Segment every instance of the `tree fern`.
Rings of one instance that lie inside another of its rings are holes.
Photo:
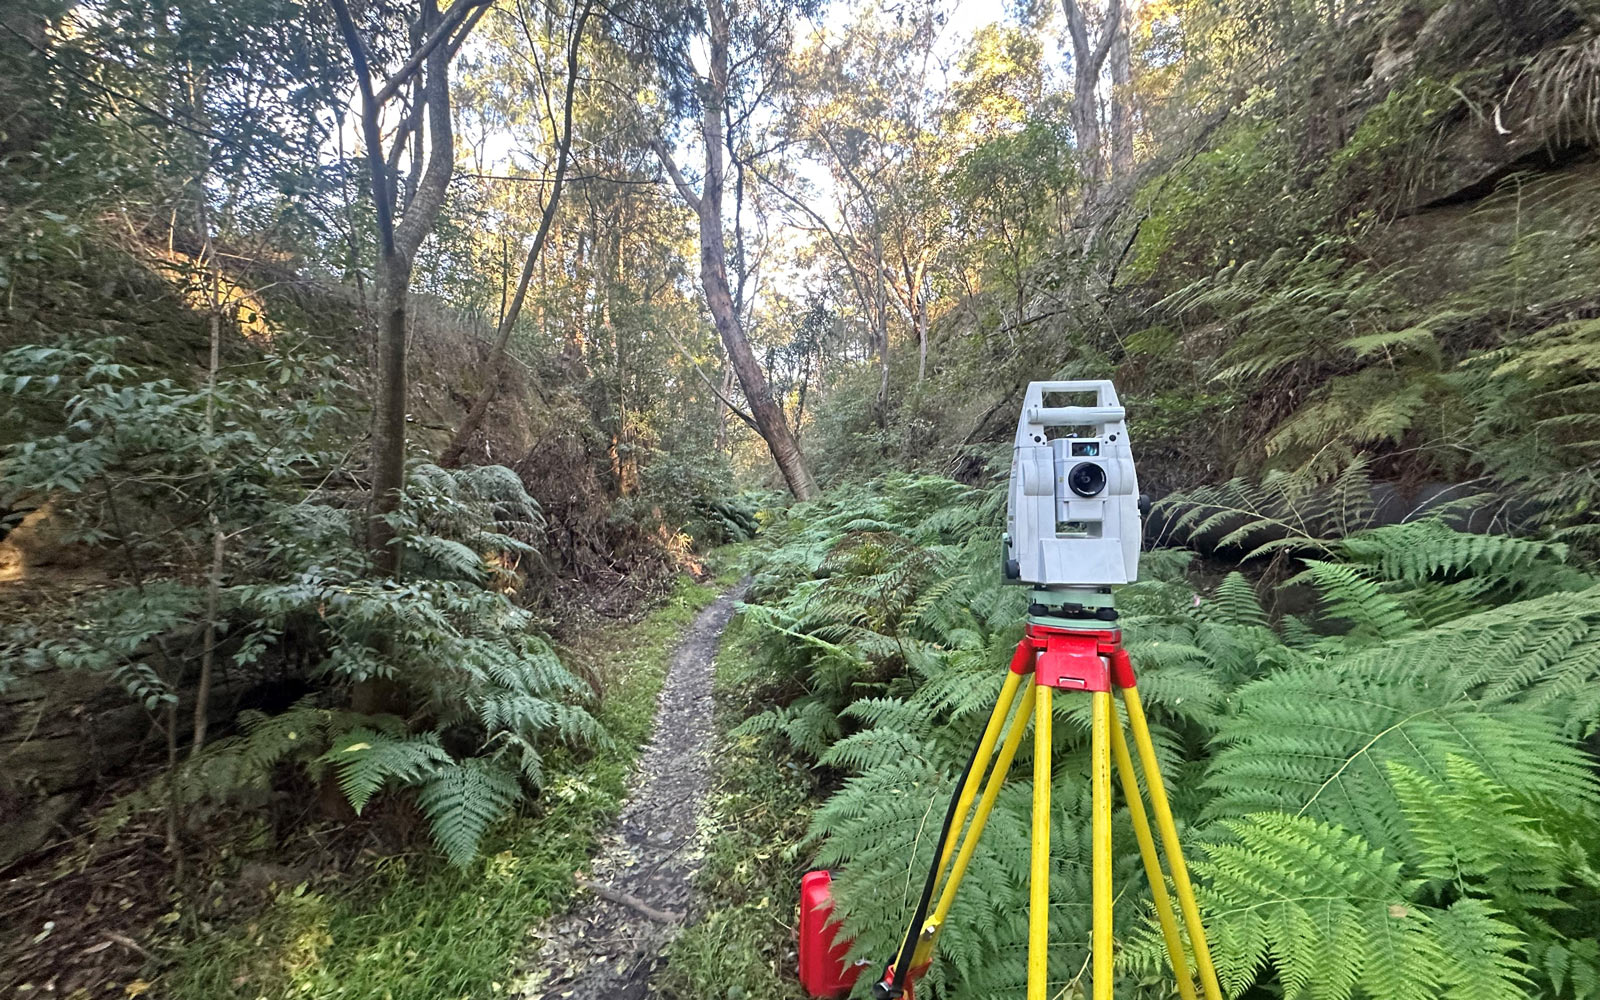
[[[1426,359],[1425,365],[1371,366],[1351,375],[1333,378],[1320,387],[1313,398],[1276,426],[1264,442],[1265,452],[1277,462],[1319,479],[1330,477],[1366,451],[1399,443],[1426,415],[1430,404],[1449,392],[1436,372],[1436,359]]]
[[[1263,975],[1269,962],[1276,966],[1287,997],[1304,996],[1313,982],[1318,986],[1310,995],[1338,1000],[1350,997],[1365,970],[1365,954],[1374,937],[1388,937],[1386,961],[1404,972],[1403,979],[1422,981],[1427,971],[1415,951],[1423,942],[1407,940],[1421,928],[1391,922],[1405,895],[1398,865],[1346,830],[1303,817],[1263,814],[1222,824],[1230,839],[1206,845],[1195,870],[1205,879],[1208,908],[1214,921],[1208,932],[1219,976],[1232,996],[1241,993]]]
[[[861,772],[903,761],[934,760],[938,755],[934,747],[927,739],[902,730],[891,728],[873,728],[849,735],[832,743],[819,759],[821,764]]]
[[[178,767],[159,776],[155,781],[119,798],[97,821],[102,827],[117,827],[135,813],[163,808],[170,800],[190,809],[208,803],[235,801],[245,794],[268,791],[280,765],[298,764],[314,768],[337,731],[365,725],[389,733],[398,732],[404,725],[393,716],[370,716],[319,707],[313,697],[308,697],[275,716],[247,710],[238,716],[242,732],[216,740]]]
[[[1600,939],[1579,939],[1535,943],[1529,947],[1530,955],[1541,970],[1555,996],[1586,1000],[1600,995]]]
[[[0,493],[56,498],[63,515],[78,518],[88,540],[118,543],[144,572],[136,586],[111,588],[80,609],[81,628],[27,638],[24,660],[106,673],[147,710],[173,705],[203,624],[228,635],[222,651],[237,665],[252,666],[285,637],[294,638],[289,661],[310,660],[306,673],[326,687],[325,701],[347,696],[349,686],[385,678],[405,707],[405,717],[365,717],[304,702],[273,718],[244,713],[241,732],[224,736],[126,802],[127,810],[150,807],[161,794],[184,805],[257,797],[292,766],[316,779],[331,765],[357,810],[385,785],[434,788],[442,774],[464,774],[457,787],[503,811],[511,788],[539,780],[541,749],[554,742],[601,743],[605,734],[584,706],[593,696],[533,632],[529,614],[505,596],[520,583],[515,563],[540,547],[545,519],[517,473],[500,465],[446,470],[426,463],[410,467],[397,510],[388,517],[401,558],[400,574],[375,576],[356,538],[359,497],[341,495],[335,476],[309,488],[301,477],[338,459],[318,452],[321,423],[338,414],[326,400],[340,389],[332,364],[273,354],[198,391],[112,360],[122,346],[109,342],[6,352],[1,391],[26,395],[60,417],[61,433],[28,439],[0,455]],[[213,591],[171,578],[171,552],[206,546],[216,532],[228,539],[222,585]],[[471,807],[454,821],[446,814],[456,800],[435,788],[432,818],[457,861],[483,824]],[[465,739],[472,761],[455,761],[444,752],[439,734],[448,728]]]
[[[1545,711],[1570,734],[1594,723],[1593,702],[1585,697],[1600,674],[1600,587],[1576,593],[1560,593],[1491,609],[1441,625],[1399,645],[1392,651],[1376,650],[1359,658],[1363,669],[1428,677],[1442,688],[1481,700],[1485,705],[1512,702]]]

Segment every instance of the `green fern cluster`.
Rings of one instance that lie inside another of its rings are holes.
[[[498,467],[445,470],[423,464],[414,471],[395,522],[407,554],[401,579],[367,578],[358,558],[329,560],[326,539],[301,551],[308,557],[290,580],[242,588],[241,603],[264,629],[313,634],[324,655],[316,670],[334,681],[353,684],[378,678],[398,685],[416,711],[416,722],[366,718],[331,736],[317,764],[334,766],[350,804],[358,810],[382,787],[413,787],[439,846],[453,863],[465,864],[474,857],[483,832],[522,798],[523,783],[536,787],[543,781],[542,752],[551,740],[579,746],[603,742],[607,735],[583,705],[591,693],[533,630],[530,614],[484,584],[490,579],[485,555],[534,553],[530,541],[544,526],[537,506],[511,471]],[[475,749],[458,760],[442,749],[440,732],[472,733]]]
[[[1415,476],[1453,481],[1481,477],[1521,503],[1524,515],[1558,526],[1570,542],[1593,542],[1592,512],[1600,499],[1600,453],[1596,447],[1600,400],[1594,377],[1600,345],[1592,276],[1600,267],[1600,235],[1592,208],[1597,189],[1593,176],[1556,172],[1545,176],[1513,174],[1472,208],[1470,245],[1386,250],[1384,232],[1358,226],[1337,237],[1303,235],[1293,246],[1241,257],[1171,293],[1159,304],[1167,323],[1191,330],[1204,358],[1195,373],[1257,402],[1246,439],[1262,442],[1239,453],[1238,468],[1292,471],[1329,481],[1353,463],[1384,455]],[[1518,83],[1545,105],[1549,125],[1585,129],[1591,123],[1549,79],[1586,87],[1593,81],[1593,31],[1534,60]],[[1416,80],[1429,101],[1467,101],[1463,90],[1500,76],[1498,68],[1472,83]],[[1367,122],[1335,163],[1361,145]],[[1391,101],[1369,113],[1369,123],[1379,123]]]
[[[817,756],[824,747],[823,737],[838,727],[830,721],[854,701],[870,695],[909,691],[929,678],[948,655],[971,657],[988,646],[996,632],[1012,627],[1022,607],[1020,592],[979,585],[977,579],[999,576],[975,555],[998,543],[998,494],[978,491],[940,477],[891,474],[859,487],[836,489],[824,499],[800,506],[766,534],[771,551],[755,581],[740,629],[759,651],[761,669],[804,691],[798,704],[815,701],[821,709],[751,720],[751,730],[782,731],[796,738],[796,745]],[[991,591],[993,599],[980,599],[979,590]]]
[[[0,451],[0,505],[21,498],[52,502],[78,537],[120,550],[110,564],[128,563],[130,578],[76,607],[73,629],[22,628],[0,639],[0,649],[28,664],[98,672],[117,682],[164,727],[175,750],[183,737],[173,705],[202,658],[210,593],[167,567],[167,550],[189,544],[209,552],[213,529],[226,534],[213,632],[225,638],[212,652],[213,670],[260,671],[265,657],[306,661],[323,694],[275,717],[244,715],[237,734],[215,741],[120,807],[114,817],[170,799],[189,806],[213,799],[261,798],[281,769],[300,766],[317,779],[331,766],[358,812],[381,789],[412,789],[444,854],[460,865],[472,859],[484,830],[542,780],[542,754],[553,744],[591,744],[607,738],[585,707],[592,692],[564,666],[507,593],[543,540],[544,516],[516,473],[499,465],[446,470],[426,463],[413,465],[391,524],[402,555],[398,576],[376,576],[357,542],[360,498],[302,481],[303,469],[325,463],[320,428],[340,419],[328,364],[285,355],[195,390],[112,360],[118,344],[109,341],[12,350],[0,358],[0,392],[41,411],[60,410],[60,429]],[[327,707],[348,700],[352,685],[383,681],[399,716],[352,714]],[[305,399],[275,387],[305,385]]]
[[[283,712],[268,714],[250,710],[239,713],[239,732],[212,743],[203,753],[117,801],[96,818],[102,829],[115,828],[140,811],[159,809],[174,801],[187,812],[225,798],[235,799],[269,792],[281,766],[294,765],[320,771],[320,757],[339,732],[366,724],[392,725],[399,721],[392,718],[380,721],[354,713],[322,708],[309,696]]]
[[[1255,990],[1330,999],[1600,997],[1599,782],[1582,742],[1600,722],[1600,590],[1557,543],[1452,530],[1448,510],[1405,524],[1373,528],[1371,486],[1359,464],[1319,492],[1312,477],[1275,476],[1262,484],[1235,483],[1183,499],[1176,521],[1300,569],[1289,583],[1316,594],[1314,611],[1300,617],[1269,614],[1255,586],[1239,572],[1202,591],[1187,583],[1184,553],[1148,553],[1144,580],[1119,592],[1124,627],[1185,841],[1190,845],[1219,970],[1231,996]],[[927,519],[884,516],[905,494],[905,480],[887,479],[802,507],[768,534],[780,548],[741,628],[757,655],[752,666],[790,700],[746,722],[745,732],[780,735],[842,782],[814,814],[809,840],[818,863],[839,869],[834,887],[854,955],[882,961],[892,954],[919,889],[946,800],[981,729],[1020,631],[1021,592],[1000,586],[992,567],[994,496],[949,486],[968,538],[917,531]],[[926,986],[932,996],[1012,997],[1023,982],[1030,796],[1024,767],[1005,785]],[[1051,913],[1054,989],[1082,989],[1088,936],[1087,699],[1058,698]],[[1118,813],[1114,850],[1122,944],[1118,990],[1167,997],[1172,987],[1125,814]]]

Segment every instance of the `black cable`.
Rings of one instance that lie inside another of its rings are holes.
[[[891,1000],[903,996],[907,978],[940,871],[940,858],[951,833],[961,793],[977,757],[978,747],[974,746],[972,753],[953,792],[934,850],[933,858],[923,890],[894,967],[893,983],[886,989],[881,977],[873,989],[875,1000]]]

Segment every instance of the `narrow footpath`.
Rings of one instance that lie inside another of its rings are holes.
[[[608,1000],[633,1000],[647,996],[651,975],[660,967],[665,947],[692,913],[691,884],[703,852],[696,828],[710,781],[714,736],[712,686],[714,660],[725,629],[749,584],[746,580],[700,611],[674,652],[661,693],[652,739],[637,765],[633,790],[614,829],[603,839],[575,907],[532,932],[535,947],[524,968],[517,995],[525,1000],[604,997]]]

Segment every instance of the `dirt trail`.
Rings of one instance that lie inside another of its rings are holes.
[[[636,769],[633,791],[614,829],[605,837],[592,864],[589,887],[572,909],[532,933],[539,946],[527,963],[517,994],[524,1000],[605,997],[609,1000],[632,1000],[646,996],[651,975],[661,964],[663,950],[690,911],[690,884],[700,862],[697,822],[710,780],[714,736],[712,696],[713,662],[724,630],[748,584],[742,583],[700,612],[674,652],[660,697],[653,736]]]

